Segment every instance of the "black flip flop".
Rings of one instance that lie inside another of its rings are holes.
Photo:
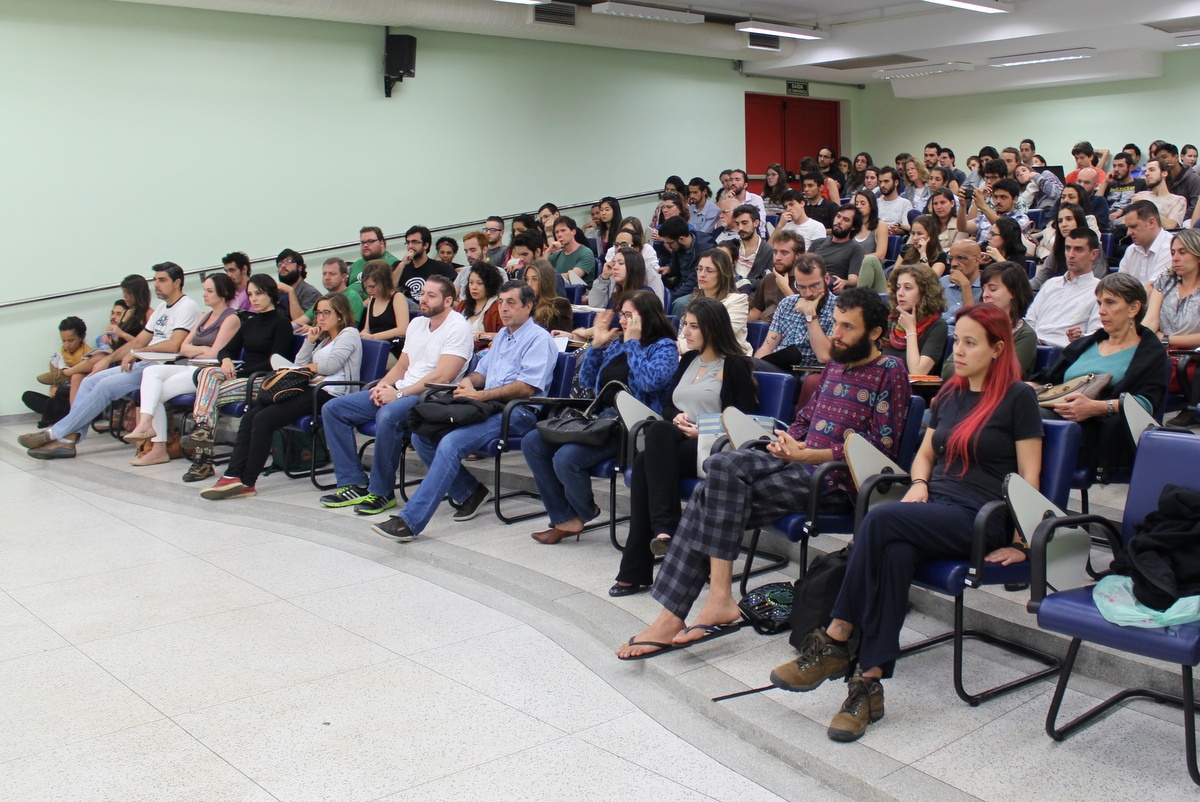
[[[630,646],[643,645],[657,647],[655,651],[624,657],[617,656],[619,660],[630,661],[647,659],[653,657],[681,648],[681,645],[670,643],[663,643],[647,641],[636,641],[636,636],[632,636],[629,640],[626,645]]]
[[[681,634],[700,629],[706,633],[702,638],[684,643],[673,643],[677,648],[687,648],[728,635],[740,630],[746,624],[745,619],[740,621],[719,625],[693,625],[684,629]]]

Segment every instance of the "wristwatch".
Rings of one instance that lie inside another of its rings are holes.
[[[810,323],[814,321],[815,317],[815,315],[804,315],[806,323]]]

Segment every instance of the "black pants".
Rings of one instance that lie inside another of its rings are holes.
[[[774,352],[762,358],[755,357],[753,361],[755,371],[784,373],[791,374],[793,366],[803,364],[803,356],[799,347],[794,344]]]
[[[659,533],[674,535],[681,517],[680,479],[696,477],[697,440],[688,438],[670,421],[656,421],[645,428],[645,448],[635,459],[632,467],[631,510],[629,533],[616,581],[647,586],[653,581],[653,556],[649,549],[650,541]]]
[[[280,403],[265,405],[254,404],[241,419],[232,456],[225,472],[226,476],[239,478],[247,487],[254,486],[263,469],[270,454],[274,432],[312,412],[314,389],[307,388],[298,396]],[[320,390],[317,403],[322,406],[332,398],[326,391]]]

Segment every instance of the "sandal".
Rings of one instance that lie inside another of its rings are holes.
[[[669,549],[671,540],[671,536],[664,533],[655,537],[650,544],[650,551],[656,557],[662,557],[666,555]]]

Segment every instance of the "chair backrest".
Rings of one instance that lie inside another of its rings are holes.
[[[294,334],[290,352],[286,355],[289,360],[293,359],[298,354],[306,339],[306,336],[302,334]]]
[[[1026,260],[1027,275],[1029,279],[1033,279],[1036,274],[1038,265],[1036,261],[1032,260]]]
[[[1029,209],[1027,212],[1027,216],[1029,217],[1032,227],[1037,230],[1041,230],[1043,228],[1044,218],[1044,210],[1040,209]]]
[[[575,355],[570,353],[559,353],[557,359],[550,385],[547,391],[547,397],[562,398],[569,396],[575,374]]]
[[[795,395],[795,378],[791,375],[779,373],[755,372],[754,376],[758,383],[759,404],[756,413],[772,417],[788,425],[794,420],[792,400]]]
[[[362,359],[360,369],[360,380],[364,382],[372,382],[382,378],[387,373],[387,365],[390,354],[390,342],[385,341],[362,339]]]
[[[754,352],[761,346],[765,340],[769,332],[769,325],[762,322],[749,322],[747,325],[747,340]]]
[[[1105,232],[1100,235],[1101,245],[1102,251],[1106,259],[1112,257],[1114,250],[1114,238],[1112,233]]]
[[[910,209],[907,213],[907,220],[910,226],[921,213],[921,210],[915,209]]]
[[[564,289],[564,296],[569,300],[571,304],[579,304],[582,302],[584,285],[566,285]]]
[[[1200,462],[1200,437],[1186,433],[1157,430],[1144,432],[1139,444],[1127,495],[1122,525],[1122,539],[1126,544],[1133,535],[1135,526],[1141,523],[1149,513],[1157,509],[1162,489],[1167,483],[1200,490],[1200,472],[1194,469]]]
[[[1065,510],[1068,504],[1076,462],[1078,457],[1080,437],[1080,428],[1077,423],[1068,421],[1043,420],[1042,462],[1039,487],[1040,492],[1055,505]]]
[[[596,313],[589,311],[575,311],[573,314],[573,327],[577,329],[582,328],[587,328],[592,326]]]
[[[1036,356],[1034,366],[1035,373],[1047,370],[1054,365],[1062,351],[1062,347],[1051,345],[1042,345],[1040,344],[1036,346]]]
[[[885,259],[887,261],[894,261],[898,258],[902,246],[903,238],[898,235],[890,235],[888,238],[888,244]]]
[[[671,290],[664,286],[662,299],[663,301],[664,310],[668,315],[671,312],[674,298]]]
[[[904,470],[908,471],[919,447],[923,430],[922,424],[927,404],[923,397],[914,393],[910,398],[908,412],[903,432],[901,433],[898,453],[896,461]]]

